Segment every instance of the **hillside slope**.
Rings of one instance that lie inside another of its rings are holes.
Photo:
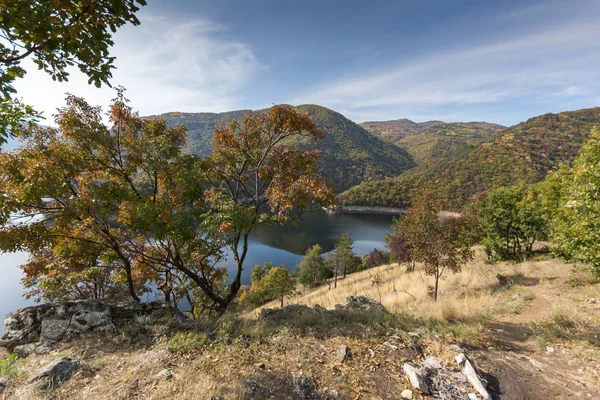
[[[420,166],[396,178],[369,182],[353,188],[342,195],[341,199],[345,204],[360,205],[394,206],[399,207],[406,206],[418,190],[431,189],[437,192],[440,197],[448,201],[448,206],[459,210],[473,195],[501,186],[514,184],[519,182],[532,183],[542,180],[548,171],[556,169],[563,163],[569,163],[574,159],[593,126],[600,125],[600,107],[556,114],[545,114],[501,131],[484,141],[455,151],[433,164]]]
[[[408,151],[419,165],[434,163],[446,157],[451,153],[465,147],[486,139],[507,128],[501,125],[486,122],[448,123],[437,121],[432,121],[421,123],[415,123],[406,119],[396,121],[370,122],[360,124],[368,131]]]
[[[310,150],[316,149],[322,151],[322,157],[319,162],[322,175],[328,180],[333,181],[335,190],[340,192],[366,181],[399,175],[416,165],[411,157],[406,151],[376,137],[335,111],[316,105],[302,105],[297,107],[301,111],[310,114],[317,127],[325,133],[325,139],[318,142],[308,141],[295,141],[291,143],[295,148]],[[204,157],[210,155],[213,133],[215,126],[226,123],[233,119],[241,119],[249,110],[239,110],[220,114],[204,113],[168,113],[157,116],[166,120],[169,124],[174,125],[184,124],[189,129],[188,150]]]

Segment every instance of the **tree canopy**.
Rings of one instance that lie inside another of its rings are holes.
[[[76,67],[89,78],[89,83],[98,87],[102,84],[110,85],[115,58],[110,56],[109,51],[113,44],[112,36],[118,28],[128,23],[138,26],[140,22],[136,15],[141,6],[146,5],[146,0],[0,0],[0,72],[0,120],[0,140],[4,139],[8,133],[28,119],[38,116],[33,109],[12,98],[16,93],[13,83],[18,79],[24,77],[26,72],[20,63],[27,58],[32,58],[37,67],[50,75],[55,81],[64,81],[68,79],[70,67]]]
[[[26,250],[33,256],[24,268],[31,287],[36,285],[36,294],[46,298],[57,298],[61,285],[69,275],[73,293],[83,290],[84,286],[101,284],[109,288],[121,282],[134,301],[152,284],[162,292],[165,301],[175,304],[195,291],[203,296],[201,307],[223,312],[235,297],[240,287],[241,273],[248,248],[248,234],[259,223],[283,224],[294,220],[300,210],[311,207],[314,202],[330,204],[333,197],[331,189],[320,180],[314,163],[319,154],[291,150],[281,144],[282,138],[310,133],[315,139],[319,134],[309,117],[286,106],[276,106],[258,119],[251,116],[220,130],[215,137],[215,152],[209,161],[182,152],[186,131],[184,127],[169,127],[164,120],[140,118],[128,105],[121,90],[108,111],[111,127],[103,125],[101,108],[91,106],[81,98],[68,96],[66,107],[60,110],[56,118],[58,129],[33,127],[22,134],[26,144],[15,152],[0,154],[0,215],[3,225],[0,231],[0,248],[5,251]],[[220,267],[228,247],[236,261],[236,271],[227,287],[223,287],[226,270]],[[114,291],[101,289],[103,296]]]

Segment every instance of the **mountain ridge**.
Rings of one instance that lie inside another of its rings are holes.
[[[289,141],[293,147],[303,150],[320,150],[322,154],[319,164],[323,176],[326,180],[333,181],[335,192],[341,192],[366,181],[396,176],[417,165],[407,151],[377,137],[336,111],[315,104],[296,105],[297,109],[310,115],[318,128],[325,133],[325,138],[317,142],[298,140]],[[188,113],[172,112],[148,117],[164,118],[170,125],[184,124],[188,129],[187,151],[206,157],[210,155],[212,147],[212,138],[215,126],[225,124],[234,119],[240,120],[249,112],[260,112],[265,110],[238,110],[221,113]]]
[[[423,164],[395,178],[364,183],[347,191],[340,196],[342,202],[349,205],[357,205],[406,207],[417,192],[424,189],[431,189],[441,198],[447,202],[450,208],[458,210],[475,195],[502,186],[512,185],[518,183],[534,183],[543,179],[549,171],[557,169],[561,164],[568,163],[575,158],[593,126],[600,125],[600,107],[555,113],[549,113],[534,117],[523,122],[495,133],[483,141],[451,152],[433,164]]]

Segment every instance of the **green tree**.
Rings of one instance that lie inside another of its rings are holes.
[[[447,270],[457,273],[461,271],[464,264],[473,259],[473,252],[468,242],[462,239],[461,231],[465,229],[463,222],[459,219],[442,219],[437,216],[442,207],[429,193],[424,193],[415,201],[415,205],[410,209],[408,215],[399,222],[396,231],[406,239],[412,251],[412,256],[415,260],[424,264],[425,273],[435,278],[434,298],[437,302],[439,281]]]
[[[252,285],[250,289],[250,297],[252,302],[255,306],[259,306],[273,300],[280,299],[280,306],[283,307],[285,295],[291,294],[295,288],[295,282],[288,270],[283,266],[274,267],[271,263],[265,263],[264,267],[257,266],[253,269],[252,280]]]
[[[300,271],[298,278],[298,282],[310,288],[316,287],[326,283],[331,276],[331,271],[327,266],[325,261],[322,255],[323,251],[320,245],[317,244],[308,249],[304,257],[299,265]]]
[[[579,261],[589,264],[595,273],[600,274],[600,128],[594,128],[588,140],[582,148],[580,154],[575,160],[571,171],[562,173],[562,188],[553,223],[553,239],[561,255],[570,261]]]
[[[147,2],[144,0],[0,0],[0,70],[0,139],[3,140],[9,133],[14,132],[23,122],[39,116],[33,109],[12,98],[16,91],[13,85],[15,80],[24,76],[26,72],[20,63],[30,56],[39,69],[45,70],[54,80],[65,81],[69,78],[68,68],[75,66],[89,77],[89,82],[96,85],[109,84],[115,58],[109,55],[109,49],[113,45],[112,36],[117,29],[127,23],[136,25],[140,23],[135,14]]]
[[[536,185],[528,186],[515,186],[499,188],[489,194],[481,204],[480,213],[480,218],[483,235],[483,241],[489,259],[496,259],[505,260],[510,259],[519,261],[530,256],[533,250],[533,245],[536,240],[546,238],[549,230],[549,223],[543,197],[540,193],[541,189]]]
[[[348,233],[343,233],[340,238],[335,247],[328,255],[327,260],[327,265],[332,272],[334,281],[334,287],[337,287],[338,276],[342,274],[345,279],[347,273],[352,273],[357,271],[361,264],[361,258],[356,255],[353,250],[353,243]]]

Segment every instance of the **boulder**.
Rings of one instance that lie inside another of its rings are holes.
[[[409,400],[413,398],[413,394],[411,390],[410,389],[406,389],[402,391],[400,396],[401,396],[402,399],[406,399]]]
[[[416,389],[426,394],[429,394],[429,389],[427,384],[425,380],[425,377],[420,370],[418,370],[406,362],[403,367],[403,371],[406,376],[409,380],[412,386]]]
[[[337,305],[334,307],[338,310],[357,311],[367,311],[382,312],[386,313],[387,309],[379,302],[373,299],[363,296],[349,296],[346,300],[346,305]]]
[[[72,376],[80,367],[80,363],[69,358],[63,357],[48,364],[34,372],[28,379],[28,383],[36,383],[41,390],[46,390],[54,388],[62,382],[69,380]]]
[[[280,322],[291,319],[300,315],[309,314],[313,314],[319,312],[308,306],[299,304],[289,304],[284,307],[280,308],[273,308],[275,309],[265,308],[261,309],[260,317],[266,322]]]

